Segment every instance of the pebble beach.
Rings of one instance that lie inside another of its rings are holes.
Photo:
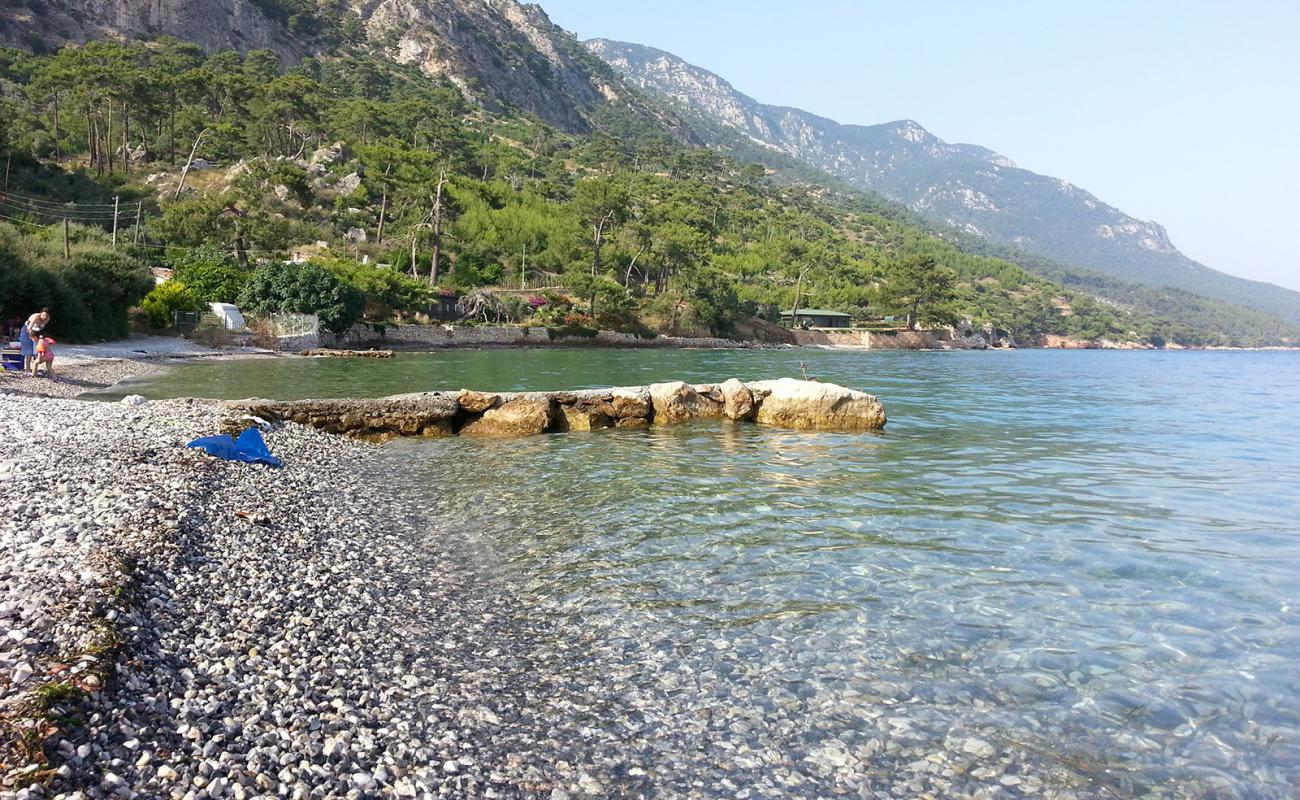
[[[0,699],[5,727],[4,796],[82,798],[552,796],[558,774],[589,794],[602,792],[597,776],[569,770],[561,757],[576,747],[563,727],[528,719],[531,695],[547,682],[532,675],[527,651],[547,627],[515,619],[506,594],[477,585],[473,572],[450,564],[390,503],[364,465],[371,447],[292,425],[266,434],[268,444],[287,464],[282,470],[219,462],[182,447],[187,440],[219,429],[223,415],[219,408],[179,401],[138,406],[0,395],[0,496],[10,512],[0,526]],[[544,768],[515,753],[548,753]]]

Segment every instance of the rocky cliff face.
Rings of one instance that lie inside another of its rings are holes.
[[[493,111],[517,110],[532,113],[568,131],[583,132],[590,128],[591,115],[604,106],[621,106],[668,129],[683,131],[679,121],[659,105],[647,103],[621,76],[581,46],[572,35],[550,22],[541,7],[510,0],[335,0],[321,3],[321,15],[355,15],[369,43],[398,62],[416,65],[429,76],[449,79],[470,99]],[[0,6],[0,43],[25,47],[51,47],[97,39],[148,39],[168,35],[201,44],[207,51],[270,49],[288,65],[310,54],[329,54],[330,44],[293,35],[282,16],[270,12],[280,5],[274,0],[10,0]]]
[[[55,46],[97,39],[153,38],[168,35],[194,42],[209,50],[233,49],[244,51],[259,49],[273,50],[285,61],[297,60],[306,52],[305,45],[296,41],[251,0],[13,0],[0,5],[0,42],[16,46]]]
[[[705,120],[699,131],[714,144],[727,146],[726,136],[737,136],[805,162],[839,178],[903,204],[932,221],[1060,261],[1141,283],[1176,287],[1269,312],[1300,323],[1300,293],[1219,273],[1179,253],[1160,224],[1131,217],[1071,183],[1018,168],[1012,161],[984,147],[944,142],[911,119],[870,126],[844,125],[798,109],[768,106],[737,91],[724,79],[668,53],[640,45],[597,39],[584,44],[638,86],[671,99],[685,113]]]
[[[470,98],[493,110],[518,109],[534,113],[569,131],[585,131],[591,111],[605,104],[626,104],[643,113],[652,113],[615,73],[597,59],[593,59],[569,33],[554,25],[538,5],[522,5],[512,0],[372,0],[353,4],[365,26],[370,40],[384,48],[395,61],[418,65],[426,74],[448,78]]]

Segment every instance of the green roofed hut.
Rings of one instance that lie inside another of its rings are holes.
[[[852,318],[850,314],[836,311],[819,309],[799,309],[793,312],[789,311],[782,312],[782,323],[788,327],[817,328],[850,328],[852,324]]]

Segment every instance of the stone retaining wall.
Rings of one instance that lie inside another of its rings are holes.
[[[270,340],[273,344],[273,349],[280,352],[294,353],[321,347],[322,334],[315,332],[300,334],[274,337]]]
[[[898,331],[884,332],[853,330],[836,331],[823,329],[811,330],[796,329],[792,331],[799,346],[850,347],[897,350],[940,349],[950,345],[950,336],[945,332],[917,331]]]
[[[427,325],[399,325],[377,326],[358,324],[326,344],[342,348],[385,348],[416,349],[508,346],[512,347],[535,346],[646,348],[745,348],[759,346],[754,343],[712,338],[686,338],[664,337],[646,339],[630,334],[601,330],[592,336],[556,335],[546,327]]]

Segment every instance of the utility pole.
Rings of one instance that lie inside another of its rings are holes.
[[[119,196],[114,196],[114,206],[112,229],[112,247],[115,251],[117,248],[118,236],[118,224]]]
[[[69,222],[66,216],[63,220],[63,232],[64,252],[65,260],[70,260],[70,245]]]
[[[524,242],[522,252],[520,273],[521,277],[520,289],[522,290],[526,288],[527,260],[527,242]]]

